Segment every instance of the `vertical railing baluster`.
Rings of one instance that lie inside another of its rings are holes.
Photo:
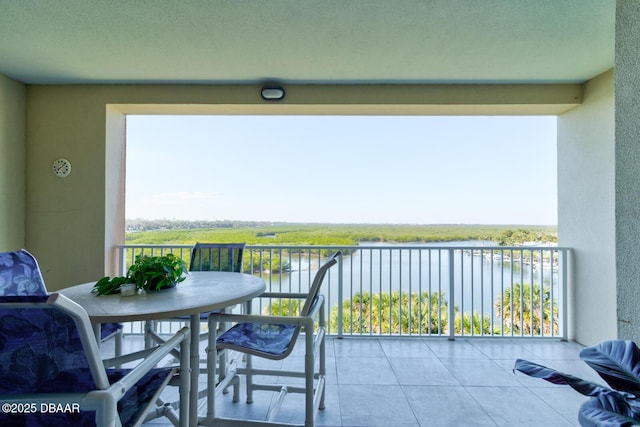
[[[422,315],[422,256],[423,250],[419,248],[418,253],[418,299],[417,303],[418,315],[418,335],[422,337],[422,324],[423,320]]]
[[[554,259],[554,255],[552,251],[548,250],[550,260],[549,261],[550,264],[549,267],[550,295],[550,305],[551,335],[553,337],[556,335],[555,330],[555,325],[557,321],[557,318],[554,311],[555,306],[554,297],[554,282],[553,277]]]
[[[480,277],[480,310],[481,332],[481,336],[485,336],[485,327],[484,320],[485,316],[484,299],[484,264],[483,259],[484,253],[483,249],[480,249],[479,252]]]
[[[369,255],[368,259],[369,263],[369,291],[370,301],[373,302],[373,260],[374,254],[373,249],[369,249]],[[378,288],[381,295],[382,289],[382,252],[379,248],[377,252],[379,272],[378,273]],[[370,306],[369,317],[369,333],[371,336],[374,332],[372,328],[373,310],[372,302]],[[378,304],[378,311],[377,315],[380,320],[378,327],[381,328],[382,326],[382,304]]]
[[[124,276],[125,269],[126,263],[126,254],[127,248],[121,246],[119,247],[118,248],[118,273],[116,273],[120,276]]]
[[[530,273],[530,288],[529,292],[530,302],[529,306],[530,316],[530,334],[532,337],[536,334],[535,330],[534,313],[534,277],[535,255],[533,249],[530,249],[530,266],[531,264]]]
[[[444,332],[442,329],[442,256],[443,250],[438,248],[438,328],[440,337]],[[453,301],[450,302],[453,303]]]
[[[449,267],[449,295],[448,318],[448,330],[449,340],[453,340],[455,331],[454,330],[455,319],[454,318],[455,314],[454,305],[455,307],[454,290],[454,261],[454,248],[448,249]]]
[[[500,277],[501,285],[501,290],[500,294],[502,311],[501,316],[501,336],[505,335],[504,327],[505,329],[505,317],[504,294],[504,251],[500,249],[500,258],[501,272]]]
[[[524,307],[525,309],[524,292],[525,289],[524,284],[524,253],[521,249],[519,253],[520,279],[520,322],[520,336],[524,336],[525,329],[524,320]]]
[[[393,314],[393,300],[392,296],[393,292],[392,287],[393,278],[392,275],[393,271],[392,264],[392,260],[393,256],[392,249],[389,249],[389,334],[391,335],[393,332],[392,322]]]
[[[338,259],[338,307],[342,308],[343,294],[343,255],[340,255]],[[343,331],[343,310],[339,309],[337,314],[338,318],[337,320],[338,324],[338,338],[343,338],[342,329]]]
[[[475,306],[473,300],[474,291],[475,287],[475,280],[473,264],[473,249],[470,249],[469,252],[472,255],[468,258],[471,260],[471,268],[470,266],[471,274],[471,313],[469,313],[469,326],[470,328],[469,335],[474,336],[475,334],[475,325],[474,312]],[[461,261],[464,257],[461,255],[465,253],[463,249],[460,256]]]
[[[496,311],[497,307],[494,301],[496,301],[495,284],[495,273],[494,275],[495,266],[493,263],[494,252],[492,248],[489,252],[489,260],[491,271],[491,303],[492,301],[491,308],[491,335],[493,335],[496,329],[496,325],[495,321],[496,315]],[[500,306],[502,309],[502,301],[500,301]]]
[[[403,330],[402,317],[402,307],[403,303],[402,290],[402,264],[403,256],[402,258],[403,250],[399,248],[398,252],[399,256],[398,277],[398,285],[399,289],[398,292],[399,296],[398,301],[398,335],[402,335]],[[390,292],[393,288],[393,280],[390,283]],[[390,261],[390,265],[392,265],[392,261]]]
[[[544,269],[544,258],[543,253],[541,248],[540,251],[540,276],[539,280],[540,286],[539,296],[540,306],[539,314],[540,324],[540,336],[544,338],[544,326],[543,322],[544,318],[544,273],[543,275]]]

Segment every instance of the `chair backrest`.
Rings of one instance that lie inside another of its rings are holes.
[[[197,243],[192,250],[189,271],[214,271],[237,272],[242,272],[242,266],[245,243]]]
[[[322,284],[325,276],[327,272],[331,267],[337,263],[337,258],[341,255],[341,251],[337,251],[337,252],[330,256],[326,262],[319,268],[315,275],[306,300],[304,305],[300,313],[302,317],[303,316],[307,316],[311,308],[315,302],[317,298]]]
[[[314,277],[313,281],[310,287],[304,306],[300,312],[300,316],[308,316],[311,309],[318,298],[319,292],[327,272],[331,267],[337,263],[337,258],[341,255],[342,251],[338,251],[330,256],[326,262],[320,266]],[[278,359],[287,357],[292,351],[294,347],[301,330],[301,326],[299,325],[294,328],[289,325],[283,326],[281,325],[276,327],[282,328],[280,332],[284,336],[280,344],[283,344],[284,351],[283,351],[275,357],[266,356],[266,357]],[[284,337],[290,334],[290,338],[288,340]]]
[[[0,253],[0,296],[45,296],[49,295],[44,282],[39,266],[35,257],[26,250],[23,249],[19,251]],[[122,325],[117,323],[101,324],[101,339],[106,339],[122,329]]]
[[[109,385],[105,370],[102,364],[99,351],[88,316],[84,310],[74,302],[59,294],[54,293],[49,296],[0,296],[0,387],[0,394],[65,393],[82,393],[97,389],[106,389]]]
[[[5,296],[48,295],[37,261],[30,253],[23,249],[19,251],[0,253],[0,296],[5,295]]]
[[[217,340],[218,348],[228,348],[270,359],[279,360],[286,358],[292,351],[302,328],[301,324],[255,323],[238,323]],[[337,263],[337,259],[341,254],[340,250],[330,257],[317,271],[305,300],[305,304],[299,314],[301,316],[308,316],[314,304],[318,299],[319,291],[328,270]]]

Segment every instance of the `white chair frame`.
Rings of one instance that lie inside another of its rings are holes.
[[[212,314],[209,318],[210,335],[207,352],[208,368],[208,384],[215,384],[217,367],[215,362],[217,353],[217,327],[219,323],[238,322],[246,322],[268,324],[289,324],[302,327],[305,338],[305,362],[304,371],[253,369],[251,357],[256,354],[246,349],[246,363],[244,368],[238,367],[238,357],[229,363],[228,370],[215,389],[211,389],[207,401],[207,417],[205,423],[209,425],[226,426],[294,426],[314,427],[317,410],[324,408],[326,365],[324,296],[320,293],[307,316],[271,316],[232,314]],[[262,390],[279,392],[278,397],[270,408],[265,421],[215,417],[215,396],[220,394],[229,385],[234,384],[234,402],[239,401],[239,391],[234,379],[243,374],[246,380],[247,403],[253,403],[253,391]],[[274,421],[287,393],[305,393],[305,419],[303,424],[278,423]],[[253,382],[256,375],[304,378],[305,384],[303,388],[289,385],[266,384]],[[309,295],[303,293],[265,293],[259,298],[304,298]],[[271,359],[278,360],[288,357],[294,347],[293,343],[287,352],[281,356]],[[318,318],[318,326],[314,332],[316,318]],[[316,360],[320,363],[315,371]]]
[[[80,410],[96,411],[95,419],[97,427],[117,427],[121,426],[117,410],[117,402],[125,395],[127,391],[177,347],[180,346],[180,368],[184,373],[189,373],[190,345],[190,331],[188,327],[182,328],[162,345],[130,354],[102,360],[96,338],[88,316],[82,307],[59,293],[52,293],[45,303],[0,303],[0,307],[17,308],[41,307],[48,305],[65,313],[74,320],[83,345],[91,373],[98,389],[84,393],[20,394],[0,394],[0,400],[4,403],[67,404],[80,403]],[[190,375],[180,375],[179,391],[180,397],[179,407],[180,413],[179,418],[170,405],[165,405],[147,417],[143,416],[136,425],[160,416],[165,416],[181,427],[187,427],[189,423],[189,411]],[[130,372],[116,383],[110,385],[104,368],[142,359]]]

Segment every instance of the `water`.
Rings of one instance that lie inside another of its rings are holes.
[[[446,243],[426,243],[406,244],[370,243],[362,244],[358,250],[343,256],[342,269],[342,294],[339,288],[339,267],[335,266],[330,271],[322,290],[331,306],[338,304],[340,299],[346,300],[356,293],[389,293],[396,291],[421,294],[425,292],[442,294],[447,301],[452,301],[462,312],[476,312],[495,317],[496,301],[515,284],[532,284],[551,288],[552,299],[560,296],[557,264],[550,261],[554,252],[552,247],[517,249],[495,252],[485,248],[493,243],[478,241],[458,241]],[[284,258],[291,263],[293,271],[287,274],[262,275],[272,291],[306,292],[317,267],[322,260],[315,256],[293,254]]]

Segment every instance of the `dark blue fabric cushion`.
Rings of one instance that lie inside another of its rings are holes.
[[[85,392],[96,388],[91,375],[77,329],[72,319],[66,315],[52,308],[46,308],[43,304],[42,308],[0,309],[0,393],[12,394],[27,393]],[[40,412],[40,406],[35,414],[22,414],[0,413],[0,426],[76,426],[95,425],[93,413],[63,413]],[[19,297],[0,297],[0,302],[33,302],[38,298],[46,300],[47,296],[33,297],[35,296]]]
[[[47,295],[46,288],[37,263],[35,259],[31,254],[24,250],[0,253],[0,296],[11,295]]]
[[[123,427],[126,427],[135,424],[135,421],[141,417],[143,412],[156,392],[171,371],[171,368],[157,368],[151,370],[138,382],[132,387],[118,403],[118,410]],[[116,382],[131,371],[128,369],[111,369],[106,371],[111,385]]]
[[[40,308],[0,308],[0,394],[39,393],[84,393],[96,389],[75,323],[69,316],[53,308],[49,308],[43,304]],[[118,403],[118,409],[123,427],[133,425],[172,369],[153,369],[130,389]],[[43,426],[95,426],[95,412],[65,413],[43,413],[39,411],[29,415],[5,413],[0,412],[0,426],[26,426],[30,427]],[[0,297],[0,302],[43,302],[47,300],[46,296],[13,297]],[[126,369],[107,370],[107,376],[111,384],[115,383],[130,371]]]
[[[101,338],[102,340],[110,336],[114,333],[122,329],[123,325],[119,323],[109,323],[105,324],[101,324]]]
[[[154,395],[171,370],[170,368],[162,369],[153,369],[131,388],[117,404],[119,416],[123,427],[132,427],[140,417]],[[48,413],[43,413],[38,411],[38,413],[28,415],[22,414],[8,414],[0,413],[0,426],[48,427],[53,426],[58,427],[95,426],[95,412],[91,411]],[[111,385],[129,373],[128,369],[106,370]]]
[[[46,308],[43,304],[41,308],[0,309],[0,393],[78,392],[84,392],[95,388],[79,335],[72,318],[52,308]]]
[[[19,251],[0,253],[0,296],[24,296],[31,295],[44,296],[48,295],[38,264],[34,257],[28,252],[24,250]],[[105,339],[124,326],[120,323],[110,323],[101,325],[101,339]],[[12,300],[6,300],[8,303]]]
[[[255,323],[238,323],[228,330],[217,339],[217,345],[233,347],[232,346],[260,351],[271,355],[278,356],[286,352],[290,345],[296,328],[296,325],[265,324]]]

